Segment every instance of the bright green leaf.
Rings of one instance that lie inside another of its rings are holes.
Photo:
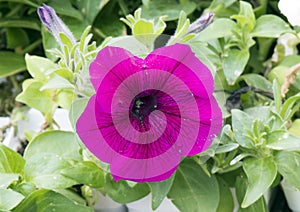
[[[58,91],[58,92],[56,96],[56,99],[55,99],[58,105],[63,108],[68,109],[70,109],[72,103],[77,99],[77,95],[74,92],[74,90],[62,90]]]
[[[0,211],[10,211],[12,209],[21,202],[24,198],[25,197],[21,194],[10,189],[0,189]]]
[[[236,23],[229,19],[221,18],[216,20],[212,23],[206,28],[202,31],[196,35],[196,37],[192,40],[206,41],[224,37],[231,36],[232,36],[232,29],[235,27]]]
[[[266,91],[271,91],[272,89],[272,83],[260,75],[256,74],[246,74],[241,76],[241,78],[248,84],[246,85],[252,86],[259,89]]]
[[[76,123],[78,119],[83,112],[86,107],[87,103],[88,103],[88,99],[86,98],[82,98],[75,100],[72,104],[69,113],[69,117],[71,124],[74,130],[75,128],[76,130]]]
[[[293,32],[292,31],[288,24],[279,17],[274,15],[264,15],[257,19],[256,25],[251,34],[255,37],[271,37],[276,38],[280,36],[281,34],[289,32]]]
[[[42,189],[34,192],[23,200],[20,205],[17,206],[14,210],[14,212],[35,211],[66,211],[66,208],[68,211],[85,212],[91,212],[94,210],[93,209],[74,202],[61,194],[54,191]]]
[[[40,91],[47,90],[65,89],[71,89],[73,90],[75,88],[73,84],[72,84],[66,79],[56,74],[47,82],[40,88]]]
[[[95,188],[99,188],[103,186],[104,184],[104,175],[103,170],[100,169],[97,165],[90,161],[82,161],[84,162],[75,163],[74,166],[68,169],[62,170],[62,175],[74,180],[81,184],[84,184],[91,187]]]
[[[9,148],[0,143],[0,173],[10,173],[21,174],[22,176],[24,169],[25,161],[22,157],[22,156],[17,153]]]
[[[51,113],[56,107],[56,105],[53,99],[54,94],[53,91],[49,90],[40,91],[40,88],[44,85],[40,82],[29,80],[28,80],[23,83],[23,91],[17,96],[16,100],[25,104],[40,111],[45,114],[47,113]],[[29,82],[27,85],[27,81]]]
[[[276,163],[277,161],[278,170],[280,173],[289,183],[295,187],[300,190],[300,183],[299,179],[300,173],[300,153],[296,152],[294,152],[280,151],[276,156]]]
[[[39,188],[47,188],[51,189],[62,188],[67,188],[80,183],[61,174],[64,170],[72,168],[73,164],[71,161],[64,158],[59,155],[47,152],[43,153],[33,155],[33,156],[26,160],[26,164],[24,169],[26,182],[30,182],[34,184]]]
[[[248,148],[252,148],[253,146],[251,139],[248,138],[246,133],[247,129],[248,131],[252,131],[252,123],[253,121],[245,112],[235,109],[231,111],[232,113],[232,126],[235,138],[238,143],[242,146]]]
[[[66,159],[71,159],[79,161],[83,160],[82,159],[82,157],[79,152],[80,151],[80,147],[76,140],[75,134],[71,132],[67,132],[56,130],[54,131],[48,131],[40,134],[32,140],[26,149],[24,154],[24,158],[27,160],[36,155],[42,153],[51,153],[56,155],[59,157]]]
[[[18,174],[12,174],[4,173],[0,173],[0,189],[5,189],[13,183],[11,182],[13,182],[18,180],[20,175]]]
[[[28,54],[26,54],[25,59],[27,68],[32,77],[38,80],[42,81],[46,79],[46,72],[48,72],[58,67],[57,66],[55,63],[48,59],[43,57],[37,56],[31,56]]]
[[[293,136],[288,134],[287,132],[284,132],[280,134],[282,135],[274,134],[274,136],[270,135],[268,141],[267,147],[271,149],[277,150],[296,151],[300,151],[300,137]]]
[[[249,52],[244,50],[245,51],[243,51],[236,49],[230,49],[227,56],[224,57],[223,63],[223,67],[224,73],[226,77],[227,82],[231,85],[233,85],[237,79],[243,72],[249,59]]]

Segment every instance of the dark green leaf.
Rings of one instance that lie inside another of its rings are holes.
[[[214,175],[209,177],[195,161],[189,159],[183,162],[182,162],[177,170],[173,184],[168,196],[180,211],[198,211],[200,207],[202,211],[216,211],[219,201],[219,190],[218,183]]]
[[[161,0],[148,0],[147,3],[142,6],[142,17],[148,19],[154,19],[159,17],[163,15],[167,15],[166,21],[169,21],[178,19],[181,10],[182,11],[183,11],[188,15],[193,12],[196,8],[196,4],[194,2],[187,0],[183,1],[169,0],[159,1]]]
[[[218,207],[217,212],[232,212],[234,208],[234,203],[233,199],[229,186],[226,182],[226,181],[221,178],[222,177],[217,177],[219,187],[220,197],[220,201]]]
[[[242,175],[240,176],[238,176],[235,185],[236,190],[236,194],[239,204],[240,205],[241,205],[248,185],[248,182],[246,176]],[[240,208],[239,211],[242,212],[266,212],[268,211],[267,207],[265,203],[264,197],[260,197],[257,201],[248,207],[246,208]]]
[[[275,163],[272,158],[250,158],[252,159],[248,159],[243,162],[243,168],[247,176],[248,180],[248,184],[246,192],[244,199],[242,203],[242,207],[245,208],[249,206],[255,202],[269,189],[276,177],[277,173],[277,168]]]
[[[0,28],[5,27],[10,27],[23,28],[27,28],[37,30],[39,31],[40,29],[40,27],[38,23],[33,19],[30,19],[22,18],[20,19],[1,19],[0,22]]]
[[[22,55],[11,52],[5,51],[0,51],[0,77],[4,77],[8,76],[13,75],[22,71],[26,70],[26,66],[24,58],[24,56]]]
[[[150,183],[149,184],[150,187],[152,192],[152,209],[155,210],[157,209],[162,202],[166,197],[173,183],[175,174],[174,176],[173,174],[171,177],[166,180],[158,182],[154,182]]]
[[[149,186],[145,183],[139,183],[132,187],[125,181],[121,180],[117,182],[113,179],[111,175],[107,174],[106,178],[106,182],[104,187],[107,193],[113,200],[123,204],[126,203],[134,201],[140,199],[148,194],[149,194],[150,190]]]
[[[116,12],[115,11],[119,9],[119,7],[116,1],[109,1],[103,8],[97,16],[94,21],[93,24],[94,29],[97,35],[103,38],[110,36],[119,36],[125,33],[126,28],[125,27],[119,19],[120,18]]]
[[[82,13],[86,18],[89,24],[92,24],[94,20],[94,19],[99,12],[102,8],[107,2],[108,1],[98,0],[89,0],[87,1],[77,0],[77,5],[79,9],[80,9]]]
[[[7,28],[6,31],[7,44],[7,48],[12,49],[19,48],[23,48],[28,45],[30,44],[29,38],[25,30],[24,30],[20,28]]]
[[[57,14],[71,17],[79,20],[83,20],[83,18],[82,14],[71,5],[70,0],[63,0],[65,1],[57,0],[52,0],[47,4],[50,6],[55,10]]]

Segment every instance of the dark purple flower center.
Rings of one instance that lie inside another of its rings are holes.
[[[159,92],[155,90],[149,90],[142,92],[135,97],[132,102],[130,106],[130,115],[132,121],[139,121],[140,123],[143,127],[146,132],[148,129],[147,125],[148,119],[149,114],[155,110],[156,110],[158,106],[158,102],[157,95],[155,95]],[[132,120],[132,119],[134,119],[136,120]]]

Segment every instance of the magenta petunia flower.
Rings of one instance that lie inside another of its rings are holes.
[[[219,133],[222,125],[222,116],[221,111],[213,95],[214,85],[213,77],[207,67],[197,59],[188,45],[177,44],[153,50],[145,59],[138,58],[124,49],[116,47],[106,47],[100,51],[90,67],[90,77],[96,92],[90,99],[86,108],[77,122],[76,129],[79,136],[90,151],[101,160],[110,164],[110,170],[116,180],[125,179],[139,182],[148,181],[159,181],[170,177],[177,167],[183,157],[197,154],[207,149],[215,136]]]

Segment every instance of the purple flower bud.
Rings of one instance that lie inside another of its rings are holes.
[[[38,12],[39,17],[43,24],[53,35],[57,41],[61,44],[61,40],[59,34],[60,33],[64,33],[70,40],[74,45],[76,41],[76,40],[72,33],[69,29],[64,23],[57,15],[55,11],[52,7],[48,6],[45,4],[43,4],[43,6],[38,8],[37,12]]]
[[[209,12],[207,13],[202,15],[202,16],[192,23],[188,29],[186,34],[193,33],[198,33],[205,29],[212,21],[215,15],[211,12]]]

